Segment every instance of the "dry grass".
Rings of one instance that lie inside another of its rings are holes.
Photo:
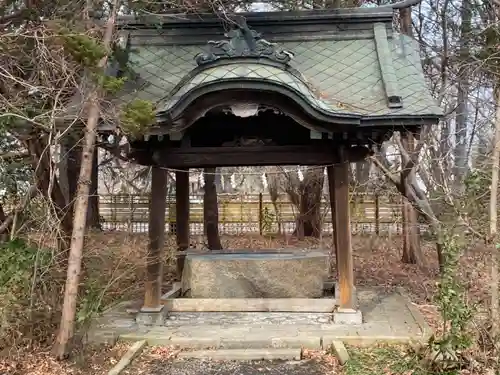
[[[129,346],[128,344],[118,344],[112,347],[108,346],[75,348],[73,357],[68,361],[62,362],[54,360],[53,356],[47,351],[42,349],[36,350],[21,350],[15,353],[11,353],[8,359],[0,359],[0,374],[17,375],[100,375],[104,374],[112,368],[126,352]]]

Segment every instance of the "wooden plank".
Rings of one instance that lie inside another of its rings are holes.
[[[181,282],[174,282],[170,290],[169,290],[164,294],[161,296],[162,304],[164,300],[166,300],[171,299],[180,296],[182,288]]]
[[[336,300],[332,298],[317,299],[297,298],[268,299],[252,298],[208,299],[172,298],[162,299],[162,303],[168,311],[175,312],[300,312],[323,313],[329,313],[334,311],[337,304]]]

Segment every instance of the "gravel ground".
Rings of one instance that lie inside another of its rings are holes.
[[[122,373],[128,375],[321,375],[332,374],[332,369],[314,360],[292,361],[263,361],[241,362],[229,362],[201,360],[158,360],[150,360],[146,363],[138,361],[137,365],[128,368]]]

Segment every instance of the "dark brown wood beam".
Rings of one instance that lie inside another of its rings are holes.
[[[216,188],[215,183],[215,178],[216,168],[205,168],[204,175],[204,228],[207,238],[208,248],[211,250],[221,250],[222,248],[218,226],[219,222],[218,215],[218,205]]]
[[[189,169],[185,169],[177,171],[176,172],[176,235],[178,252],[184,252],[189,246],[189,213],[190,209],[189,192]],[[185,254],[177,254],[177,277],[179,281],[181,280],[184,264]]]
[[[163,271],[163,261],[162,256],[164,245],[165,217],[166,209],[167,181],[167,171],[156,167],[152,167],[151,193],[149,215],[149,226],[148,230],[149,236],[149,244],[147,254],[145,293],[143,308],[148,309],[156,309],[161,307],[161,291]]]
[[[173,168],[213,168],[223,166],[255,166],[278,165],[325,165],[339,163],[339,158],[336,150],[341,146],[333,143],[322,143],[303,146],[267,146],[245,147],[199,147],[158,149],[153,151],[147,150],[135,150],[131,156],[140,164],[150,164]],[[346,159],[352,162],[360,161],[370,155],[369,148],[361,147],[346,148]]]

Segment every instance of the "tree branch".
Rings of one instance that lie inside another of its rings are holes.
[[[15,216],[22,212],[27,206],[32,199],[37,195],[38,191],[36,185],[31,185],[28,191],[22,202],[16,206],[0,225],[0,234],[4,233],[9,229],[12,224],[14,220]]]

